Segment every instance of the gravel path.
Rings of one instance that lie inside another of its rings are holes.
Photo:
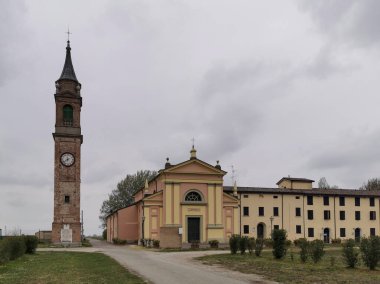
[[[261,276],[253,274],[245,274],[235,271],[228,270],[218,266],[214,266],[204,265],[193,258],[210,254],[226,253],[222,251],[202,251],[180,252],[160,252],[147,250],[136,246],[116,246],[99,240],[91,239],[93,247],[89,248],[63,248],[55,250],[65,251],[101,252],[113,258],[129,270],[143,277],[148,283],[165,284],[225,284],[260,283],[276,283],[270,281],[264,280]],[[39,249],[40,251],[53,249]]]

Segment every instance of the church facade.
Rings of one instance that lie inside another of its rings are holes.
[[[236,194],[229,194],[223,191],[223,176],[227,173],[221,169],[219,164],[214,166],[196,158],[196,149],[192,148],[189,160],[173,165],[167,162],[164,169],[160,170],[155,178],[146,182],[145,186],[134,195],[135,201],[131,206],[119,210],[109,215],[107,219],[107,240],[111,242],[115,238],[131,241],[137,241],[143,239],[151,239],[160,240],[160,247],[182,247],[194,242],[203,244],[211,240],[217,240],[222,243],[227,242],[229,237],[240,232],[240,222],[239,201]]]
[[[213,166],[197,158],[194,147],[188,160],[173,166],[167,161],[164,169],[160,170],[155,178],[146,183],[134,196],[135,202],[131,205],[111,213],[107,218],[107,241],[111,243],[115,239],[137,242],[142,239],[160,240],[160,247],[189,247],[191,243],[196,242],[207,246],[208,242],[214,240],[226,244],[232,234],[258,238],[270,238],[273,229],[285,229],[290,240],[305,238],[309,240],[320,239],[327,243],[331,243],[333,239],[359,239],[365,236],[380,235],[380,192],[344,189],[321,189],[313,188],[313,179],[285,177],[279,180],[274,188],[223,186],[223,178],[226,172],[222,170],[219,164]]]

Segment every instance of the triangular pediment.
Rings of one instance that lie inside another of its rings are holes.
[[[144,200],[145,201],[162,201],[163,197],[163,191],[159,191],[159,192],[153,194],[145,197]]]
[[[239,200],[235,197],[227,193],[223,193],[223,202],[224,204],[228,203],[231,204],[229,203],[234,203],[238,204],[239,202]]]
[[[168,169],[163,170],[168,173],[178,173],[187,174],[189,173],[194,174],[206,174],[221,175],[225,175],[226,171],[220,170],[209,164],[198,159],[192,159],[194,160],[189,160],[184,162],[177,165],[175,165]]]

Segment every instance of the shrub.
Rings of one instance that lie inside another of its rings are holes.
[[[229,240],[229,243],[231,254],[236,254],[238,250],[239,246],[240,236],[235,234],[231,236]]]
[[[213,248],[218,248],[219,242],[218,240],[210,240],[209,243],[210,247]]]
[[[296,247],[300,247],[300,244],[308,240],[305,238],[298,238],[300,239],[296,239],[294,240],[294,244]]]
[[[305,263],[307,261],[309,254],[309,245],[310,243],[304,238],[297,240],[297,245],[300,249],[300,256],[301,262]]]
[[[260,255],[261,257],[261,253],[263,248],[264,243],[263,239],[260,238],[256,240],[255,249],[255,255],[259,257]]]
[[[285,230],[281,229],[277,229],[272,232],[273,245],[273,249],[272,252],[273,256],[277,259],[282,259],[286,254],[287,249],[286,244],[286,239],[287,235]]]
[[[359,253],[355,248],[355,244],[356,244],[355,240],[351,239],[349,239],[342,245],[343,251],[343,257],[345,262],[349,268],[355,268],[355,267],[358,263],[359,259],[358,257]]]
[[[107,238],[107,229],[104,229],[102,233],[102,237],[105,241]]]
[[[271,238],[267,238],[263,240],[264,246],[268,248],[271,247],[273,247],[273,240]]]
[[[247,246],[248,251],[250,255],[252,254],[255,248],[256,243],[254,238],[252,237],[248,239]]]
[[[1,241],[0,246],[0,263],[4,263],[11,260],[14,260],[21,256],[25,254],[26,250],[26,246],[23,237],[10,237]]]
[[[341,244],[341,239],[339,238],[335,238],[337,239],[332,239],[331,243],[332,241],[332,244]]]
[[[292,241],[290,240],[286,240],[285,243],[286,247],[288,248],[292,245]]]
[[[113,238],[112,240],[114,244],[119,245],[125,245],[127,242],[128,241],[116,238]]]
[[[28,254],[34,254],[38,245],[38,238],[35,236],[24,236],[24,240],[26,248],[26,251],[24,251]]]
[[[247,250],[248,242],[248,237],[246,236],[242,236],[241,238],[240,236],[239,242],[239,246],[240,252],[242,255],[245,254],[246,250]]]
[[[324,242],[321,240],[315,240],[310,243],[310,249],[311,257],[314,263],[315,263],[319,262],[322,258],[324,254]]]
[[[160,240],[153,240],[153,247],[155,248],[159,248],[160,246]]]
[[[372,236],[368,238],[362,238],[360,246],[360,249],[362,254],[362,258],[364,263],[370,270],[374,270],[380,260],[380,237],[378,236]]]

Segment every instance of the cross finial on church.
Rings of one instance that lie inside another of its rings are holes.
[[[192,140],[191,138],[192,144],[193,149],[195,145],[195,138],[193,136]]]
[[[68,41],[70,41],[70,34],[72,34],[69,30],[69,26],[68,29],[66,33],[67,33],[68,37]]]

